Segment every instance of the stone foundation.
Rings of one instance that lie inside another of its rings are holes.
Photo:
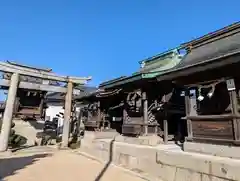
[[[229,146],[219,145],[207,144],[201,143],[185,142],[184,145],[184,151],[190,152],[194,152],[199,153],[211,155],[225,157],[231,158],[240,159],[240,147]]]
[[[161,144],[157,146],[150,146],[126,143],[117,141],[113,139],[91,139],[83,138],[79,151],[87,153],[103,161],[111,161],[113,164],[124,167],[144,175],[149,175],[156,179],[167,181],[219,181],[240,180],[240,160],[201,154],[197,153],[184,152],[177,146],[173,144],[171,145],[165,145]]]
[[[128,137],[120,135],[116,137],[115,136],[115,141],[118,142],[122,142],[132,144],[143,145],[152,146],[156,146],[160,144],[163,144],[163,139],[156,135],[145,136],[133,137]]]
[[[114,131],[110,131],[98,132],[89,131],[85,131],[84,136],[84,138],[88,140],[103,139],[113,139],[117,136],[120,134]]]

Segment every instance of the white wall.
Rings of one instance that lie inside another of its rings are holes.
[[[49,116],[50,117],[50,121],[54,118],[52,117],[56,117],[56,114],[59,114],[59,112],[65,113],[64,112],[63,106],[55,106],[49,105],[49,106],[46,110],[46,114],[45,114],[47,118]]]
[[[48,108],[46,109],[45,120],[48,120],[46,119],[49,115],[50,118],[49,121],[52,121],[53,118],[57,116],[55,115],[60,113],[59,112],[65,113],[64,112],[63,106],[48,105]],[[64,119],[63,118],[59,118],[58,123],[58,128],[61,130],[63,126],[63,123]],[[79,112],[80,111],[80,107],[76,107],[76,112]],[[77,114],[78,116],[78,113]]]

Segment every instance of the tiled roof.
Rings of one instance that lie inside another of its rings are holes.
[[[234,26],[229,26],[213,33],[210,35],[206,35],[202,37],[187,43],[183,44],[183,47],[189,51],[184,57],[182,61],[175,67],[167,71],[158,77],[158,80],[162,80],[173,79],[179,76],[184,76],[189,74],[188,70],[192,69],[191,72],[196,72],[198,67],[211,63],[211,64],[215,63],[219,63],[219,60],[234,55],[239,55],[240,51],[240,24],[235,22]],[[229,61],[224,61],[224,65],[232,63]],[[233,62],[236,62],[238,60],[232,59]],[[213,64],[212,68],[216,67]],[[225,29],[230,27],[232,29]]]
[[[175,67],[177,69],[182,67],[186,67],[186,66],[204,62],[204,61],[212,59],[216,57],[220,57],[226,54],[228,54],[240,51],[240,32],[238,33],[233,35],[210,43],[204,45],[192,50],[191,51],[182,61],[179,65]]]

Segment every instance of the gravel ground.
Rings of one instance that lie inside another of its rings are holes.
[[[83,156],[72,153],[68,151],[59,151],[54,153],[48,154],[45,153],[37,154],[24,153],[9,157],[0,157],[0,180],[15,181],[100,181],[143,181],[144,179],[137,177],[122,169],[114,166],[109,166],[104,173],[105,164],[96,161]]]

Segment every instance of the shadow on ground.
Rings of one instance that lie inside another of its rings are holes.
[[[44,123],[40,122],[39,122],[36,120],[29,119],[25,121],[29,122],[29,124],[37,130],[43,130],[44,126]]]
[[[12,175],[16,173],[16,171],[20,170],[27,166],[32,164],[37,161],[41,158],[47,157],[52,155],[50,154],[38,154],[33,156],[32,156],[8,158],[0,158],[0,180],[4,180],[4,178]]]
[[[21,145],[21,146],[14,148],[11,149],[11,150],[13,153],[18,151],[23,150],[30,148],[37,147],[34,145]]]
[[[109,159],[105,166],[104,167],[98,175],[94,181],[100,181],[101,179],[102,178],[109,167],[111,165],[113,157],[113,146],[115,139],[115,137],[112,141],[111,139],[109,150],[110,148],[109,153]]]

